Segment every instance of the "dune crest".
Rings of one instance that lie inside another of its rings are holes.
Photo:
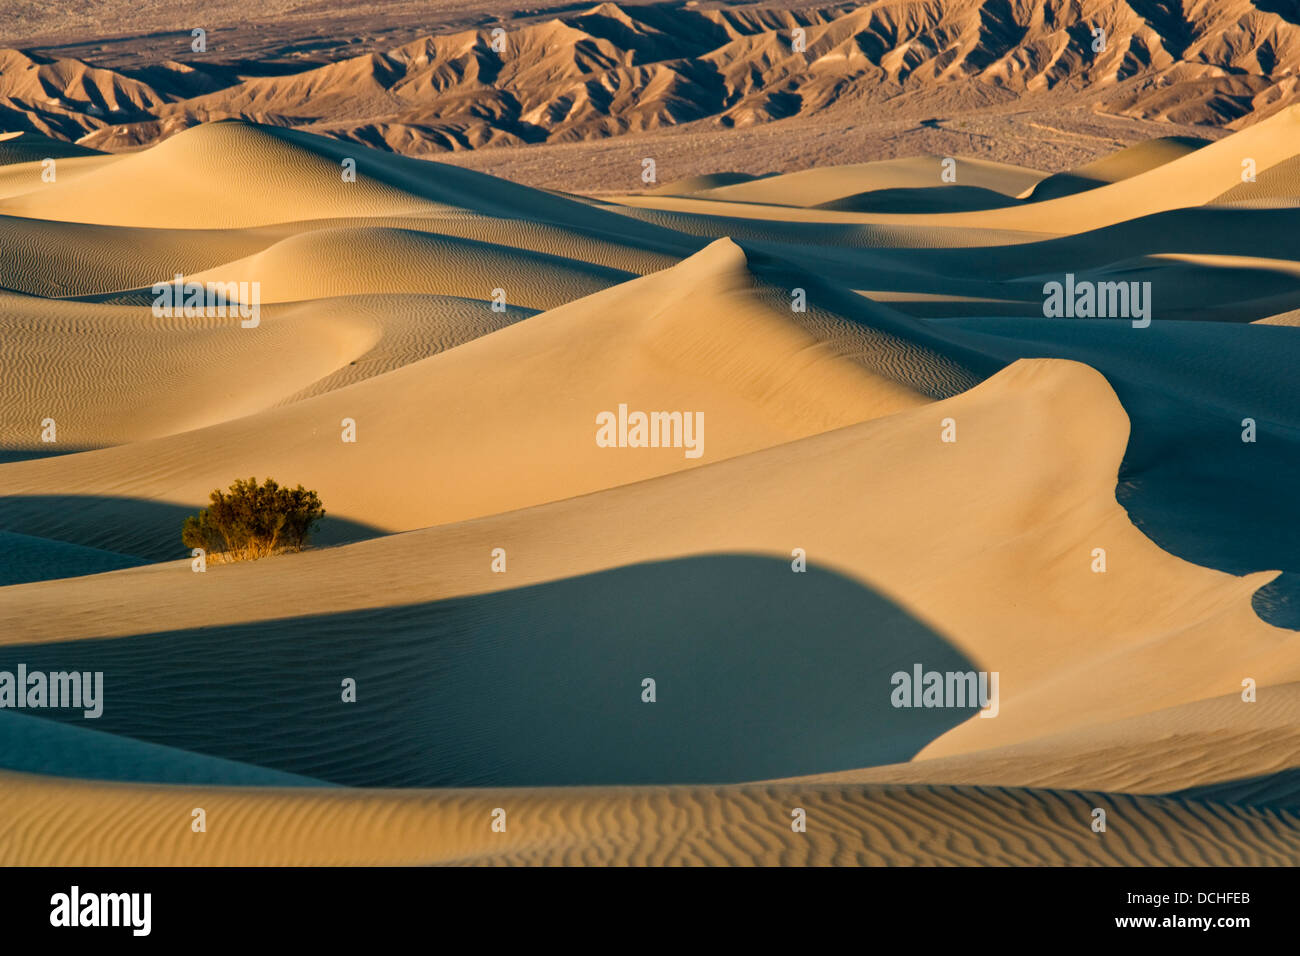
[[[225,474],[294,472],[320,490],[340,516],[391,530],[408,530],[565,498],[741,454],[924,403],[926,397],[845,357],[770,303],[746,268],[742,250],[724,239],[671,269],[611,287],[439,355],[302,402],[157,440],[164,444],[120,446],[81,456],[15,463],[0,474],[0,486],[19,510],[23,494],[86,495],[111,483],[122,503],[104,502],[85,511],[86,530],[99,508],[131,508],[130,500],[199,504]],[[708,424],[707,446],[698,460],[670,447],[615,453],[597,444],[597,415],[622,405],[637,410],[702,412]],[[340,442],[340,421],[352,417],[365,432],[354,449]],[[161,456],[194,464],[160,472],[145,463]],[[52,528],[33,510],[21,524],[28,534]],[[80,434],[76,416],[64,416],[68,438]],[[507,382],[494,378],[491,372],[507,365],[515,370]],[[439,479],[450,472],[475,477],[460,484]],[[95,537],[101,547],[117,548],[123,542]],[[526,485],[515,480],[521,466],[529,471]],[[230,336],[258,334],[260,330],[232,329]],[[213,449],[225,449],[221,465],[211,459]],[[419,490],[437,485],[439,495],[425,496]]]
[[[1162,551],[1138,530],[1115,500],[1116,474],[1128,434],[1127,418],[1104,378],[1082,364],[1054,361],[1021,361],[959,397],[590,496],[257,566],[224,568],[196,584],[183,567],[161,565],[78,580],[11,588],[14,619],[27,620],[27,640],[107,634],[101,621],[86,631],[77,608],[95,606],[98,586],[132,594],[144,617],[118,619],[116,633],[126,634],[175,613],[154,603],[206,604],[206,621],[273,621],[255,598],[261,592],[286,595],[309,585],[316,613],[373,606],[369,588],[344,582],[386,579],[386,600],[404,604],[476,593],[502,586],[485,562],[467,565],[455,556],[490,552],[493,541],[508,541],[516,562],[511,587],[700,552],[757,553],[789,558],[791,547],[804,548],[810,559],[884,594],[944,635],[981,667],[1001,672],[1001,711],[994,721],[974,717],[928,746],[927,757],[974,751],[1229,693],[1241,686],[1238,672],[1224,666],[1224,642],[1229,634],[1239,666],[1264,686],[1300,679],[1300,645],[1293,633],[1264,624],[1250,607],[1251,594],[1274,575],[1235,577],[1188,564]],[[1105,575],[1090,570],[1099,542],[1113,566]],[[959,439],[949,445],[939,437],[945,418],[958,423]],[[226,582],[247,598],[237,606],[221,597]],[[422,570],[432,559],[445,573],[434,582]],[[666,526],[655,518],[671,509],[678,519]],[[815,502],[799,491],[816,487]],[[176,580],[160,589],[160,574]]]
[[[1278,864],[1291,857],[1297,822],[1292,811],[1091,792],[1116,778],[1117,767],[1105,755],[1082,766],[1060,735],[1072,735],[1077,748],[1131,740],[1125,720],[1147,728],[1195,727],[1196,700],[1233,692],[1233,661],[1259,676],[1265,695],[1300,677],[1295,636],[1253,618],[1249,582],[1187,564],[1161,552],[1132,526],[1112,496],[1127,429],[1126,418],[1102,377],[1078,363],[1024,361],[962,396],[677,474],[530,509],[260,564],[217,568],[202,581],[176,563],[7,589],[6,611],[60,639],[109,633],[95,613],[108,588],[130,613],[113,618],[122,635],[147,631],[149,622],[174,619],[179,607],[213,625],[256,616],[259,631],[319,642],[323,629],[273,615],[308,602],[314,612],[401,604],[403,627],[421,630],[412,602],[499,589],[486,563],[463,560],[503,541],[512,555],[511,587],[637,560],[719,550],[787,557],[790,542],[806,547],[809,557],[890,595],[944,632],[981,667],[1002,671],[1001,711],[993,721],[974,717],[930,746],[915,763],[909,781],[958,776],[981,787],[873,782],[871,772],[738,786],[486,791],[244,790],[62,782],[10,773],[4,798],[22,818],[27,841],[13,849],[15,861],[89,863],[109,859],[148,863],[504,862],[815,863],[1218,863],[1229,859]],[[227,823],[217,841],[153,844],[148,851],[102,831],[103,819],[116,820],[115,834],[151,826],[198,799]],[[1121,844],[1091,839],[1077,823],[1099,805],[1126,821],[1131,838]],[[792,801],[840,821],[810,840],[790,841],[786,807]],[[663,854],[663,808],[684,805],[724,824],[674,829],[679,853]],[[331,828],[331,837],[265,840],[281,821],[305,816]],[[511,839],[488,844],[477,821],[502,804],[511,807]],[[1148,782],[1147,789],[1222,780],[1221,764]],[[1089,572],[1089,544],[1104,539],[1115,564],[1108,577]],[[1006,788],[1016,774],[1062,781],[1054,791]],[[937,437],[943,416],[959,422],[959,442],[946,446]],[[1222,742],[1190,741],[1193,755],[1242,740],[1230,732]],[[74,839],[41,839],[53,820]],[[868,640],[881,622],[861,620],[855,625]],[[1287,721],[1271,704],[1259,720]],[[1133,626],[1109,632],[1104,623],[1122,620]],[[990,833],[988,815],[1008,821]],[[670,501],[677,520],[661,522]],[[1087,675],[1105,662],[1105,677]],[[816,487],[815,499],[794,489]]]

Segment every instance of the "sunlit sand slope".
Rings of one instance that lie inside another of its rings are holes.
[[[695,175],[643,194],[585,199],[357,145],[429,145],[453,127],[384,120],[328,138],[280,126],[272,105],[400,96],[411,108],[480,68],[471,33],[193,96],[215,116],[236,97],[244,119],[211,124],[145,83],[62,58],[0,78],[20,92],[38,79],[85,80],[56,111],[21,112],[27,132],[0,145],[0,666],[104,671],[104,715],[0,713],[0,863],[1294,864],[1300,857],[1300,632],[1292,477],[1300,466],[1300,401],[1296,397],[1300,113],[1250,52],[1198,37],[1191,54],[1233,63],[1240,131],[1213,142],[1166,136],[1058,173],[939,154],[774,175]],[[778,117],[744,62],[756,56],[777,73],[799,66],[778,34],[807,17],[816,74],[873,76],[882,84],[963,67],[898,53],[871,59],[855,38],[915,19],[881,3],[832,15],[769,10],[691,13],[723,82],[743,92],[722,114],[741,126]],[[254,475],[317,490],[329,514],[306,552],[192,569],[179,529],[215,489]],[[640,83],[677,67],[603,63],[629,41],[640,58],[683,43],[606,4],[575,26],[557,21],[517,31],[521,57],[497,78],[524,89],[578,83],[594,68]],[[578,96],[567,120],[536,110],[509,135],[587,136],[687,120],[632,84],[606,105]],[[1065,278],[1146,288],[1151,321],[1049,318],[1044,293]],[[893,675],[913,669],[997,673],[993,707],[897,707]],[[67,145],[55,134],[84,120],[78,98],[103,94],[158,113],[167,129],[107,128],[86,143],[156,145],[116,156]],[[153,284],[176,277],[255,291],[257,317],[160,311]],[[1060,48],[1043,68],[1011,58],[979,65],[1005,89],[1051,87],[1084,67]],[[1211,108],[1217,75],[1188,103],[1117,81],[1111,107],[1169,117]],[[657,448],[627,440],[636,413],[666,413]],[[494,141],[504,116],[478,112],[461,145]],[[1156,43],[1152,70],[1170,78],[1188,70]],[[340,701],[342,678],[359,680],[358,701]],[[646,676],[659,680],[653,706],[640,698]],[[190,830],[194,807],[207,811],[207,833]]]
[[[1300,854],[1300,818],[1293,812],[1198,802],[1084,792],[936,786],[760,785],[729,788],[643,788],[431,792],[250,790],[92,784],[4,773],[0,804],[16,838],[0,854],[4,863],[32,865],[314,865],[362,864],[739,865],[1293,865]],[[1093,809],[1107,811],[1107,833],[1092,832]],[[806,813],[807,833],[792,832],[792,810]],[[206,811],[206,833],[192,832],[195,808]],[[493,811],[505,811],[506,831],[492,832]]]
[[[196,505],[232,475],[288,475],[318,489],[338,517],[391,530],[412,529],[564,498],[704,464],[921,404],[929,400],[915,390],[842,355],[845,344],[823,341],[816,327],[800,323],[763,293],[736,245],[722,240],[673,269],[622,284],[376,378],[271,411],[171,437],[77,456],[13,463],[0,474],[0,493],[9,496],[2,510],[11,530],[133,552],[143,529],[130,520],[107,519],[113,502],[85,503],[78,519],[36,501],[20,520],[24,497],[35,495],[101,496],[108,492],[128,509],[154,501]],[[703,413],[704,430],[692,439],[681,427],[674,447],[614,450],[596,443],[598,414],[627,410]],[[371,327],[345,321],[336,351],[290,385],[294,390],[372,346]],[[92,430],[79,422],[81,404],[68,404],[63,429],[68,441],[94,442]],[[243,344],[241,336],[276,335],[274,320],[263,329],[236,329],[221,340]],[[168,531],[150,527],[151,554],[169,555]],[[357,423],[357,442],[343,443],[344,418]],[[213,414],[201,401],[194,414]],[[29,405],[28,419],[45,417]]]
[[[789,560],[794,547],[804,549],[810,562],[854,579],[902,607],[984,669],[1001,673],[1001,711],[995,719],[973,717],[929,745],[930,757],[970,752],[1239,692],[1246,676],[1264,687],[1300,679],[1300,642],[1294,632],[1265,625],[1251,609],[1251,594],[1273,575],[1234,577],[1186,563],[1161,550],[1135,528],[1115,499],[1116,474],[1128,434],[1127,418],[1104,379],[1086,366],[1060,361],[1022,361],[956,398],[664,477],[544,506],[331,550],[191,573],[188,564],[165,564],[80,579],[9,588],[3,628],[9,643],[151,633],[179,627],[196,615],[208,625],[258,622],[266,629],[302,625],[283,616],[401,608],[403,627],[438,618],[440,599],[575,577],[635,562],[709,553],[757,553]],[[491,550],[499,546],[510,555],[507,575],[491,572]],[[110,592],[121,608],[108,618],[97,610]],[[1095,548],[1106,550],[1107,572],[1094,573]],[[956,443],[940,440],[946,419],[958,428]]]

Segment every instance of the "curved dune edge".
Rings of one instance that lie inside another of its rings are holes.
[[[910,762],[790,779],[802,783],[869,783],[966,785],[1098,790],[1136,794],[1160,794],[1248,778],[1264,778],[1300,767],[1300,682],[1263,688],[1254,704],[1243,702],[1239,694],[1198,701],[1119,720],[1048,735],[1017,744],[945,757],[930,757],[925,750]],[[1152,760],[1152,750],[1158,750],[1162,759]]]
[[[192,430],[265,411],[373,350],[383,337],[384,323],[357,303],[346,301],[268,307],[259,317],[258,331],[240,329],[239,317],[158,318],[146,309],[53,300],[0,297],[0,358],[6,369],[4,408],[0,412],[1,445],[34,446],[39,433],[35,424],[48,415],[61,426],[60,440],[74,447],[113,445]]]
[[[1171,136],[1143,141],[1106,155],[1094,161],[1047,176],[1020,194],[1020,198],[1031,198],[1037,201],[1067,195],[1119,181],[1144,173],[1190,154],[1208,144],[1210,140]]]
[[[1295,326],[1300,326],[1300,309],[1294,309],[1286,312],[1267,317],[1257,320],[1252,324],[1268,325]]]
[[[191,573],[186,562],[7,588],[2,619],[5,644],[153,633],[200,619],[209,625],[256,621],[271,629],[277,617],[426,602],[565,578],[629,564],[697,554],[752,553],[788,557],[794,547],[805,548],[810,562],[843,573],[889,598],[945,637],[972,661],[1001,674],[1001,710],[997,719],[972,718],[930,745],[927,757],[973,752],[1238,692],[1245,676],[1265,687],[1300,680],[1300,636],[1259,620],[1250,597],[1272,574],[1237,577],[1190,564],[1164,552],[1135,528],[1115,498],[1116,475],[1128,435],[1128,419],[1105,378],[1086,365],[1060,360],[1023,360],[952,399],[688,471],[533,508],[332,549]],[[490,552],[500,545],[511,555],[507,579],[490,571]],[[1108,573],[1089,570],[1097,545],[1108,551]],[[944,418],[957,422],[958,442],[939,441]],[[110,593],[113,614],[102,612]]]
[[[446,206],[359,173],[355,183],[343,182],[336,162],[262,128],[240,123],[214,123],[191,129],[144,151],[106,159],[83,160],[84,173],[44,186],[35,177],[29,191],[0,199],[0,213],[30,218],[123,226],[206,228],[248,227],[297,220],[357,215],[398,215],[433,211]],[[26,171],[16,165],[8,171],[10,177]],[[143,194],[154,197],[150,204],[138,201]]]
[[[509,55],[495,59],[476,30],[370,53],[312,42],[320,67],[243,79],[170,62],[125,75],[64,58],[0,50],[10,119],[49,132],[0,138],[0,595],[0,670],[83,668],[105,674],[105,720],[0,710],[0,865],[1295,865],[1300,862],[1300,630],[1300,590],[1297,501],[1284,479],[1300,466],[1294,335],[1300,320],[1300,77],[1300,26],[1245,0],[1143,16],[1085,0],[1112,43],[1099,59],[1072,35],[1090,17],[882,0],[858,11],[679,10],[675,26],[607,5],[510,30]],[[251,474],[319,489],[330,516],[307,552],[192,572],[178,529],[212,489]],[[890,672],[972,666],[1001,675],[997,715],[891,708]],[[593,443],[596,413],[624,407],[702,411],[706,452],[609,450]],[[170,277],[258,283],[262,322],[152,315],[150,285]],[[1048,318],[1045,283],[1138,280],[1155,327]],[[1221,141],[1154,139],[1059,173],[958,157],[952,183],[940,176],[946,145],[1053,163],[1165,123],[1226,123]],[[415,161],[435,149],[625,134],[628,141]],[[791,174],[687,176],[726,154],[726,163],[814,163]],[[634,196],[641,152],[672,183]],[[658,678],[660,706],[636,704],[631,671]],[[911,103],[902,116],[853,109],[880,97]],[[339,706],[339,675],[356,675],[362,703]],[[932,155],[859,164],[914,143]],[[811,26],[808,56],[788,43],[793,24]]]
[[[42,182],[42,160],[46,157],[57,156],[59,180],[67,182],[108,167],[123,157],[117,155],[105,154],[59,156],[57,152],[46,151],[36,156],[17,158],[0,166],[0,199],[23,195],[48,184]],[[65,148],[71,144],[60,144]]]
[[[634,277],[629,273],[514,247],[399,228],[373,227],[323,228],[293,235],[253,255],[187,276],[186,282],[246,283],[259,282],[262,303],[277,303],[356,294],[409,293],[443,294],[490,301],[494,288],[501,287],[511,304],[539,310],[554,308]]]
[[[1290,812],[1129,795],[996,788],[830,784],[457,791],[304,790],[171,787],[72,782],[0,772],[0,808],[9,836],[0,847],[0,863],[7,865],[341,865],[346,864],[691,865],[1293,865],[1300,856],[1300,818]],[[806,811],[807,833],[791,831],[792,809]],[[1093,809],[1106,811],[1107,833],[1092,832]],[[506,811],[506,832],[491,831],[494,809]],[[206,811],[206,832],[192,832],[195,807]]]
[[[781,207],[806,208],[846,199],[860,193],[878,190],[914,188],[941,184],[938,174],[943,156],[923,156],[830,167],[816,168],[755,179],[741,183],[686,190],[670,188],[669,184],[645,194],[779,207],[772,211],[779,215]],[[957,181],[964,185],[977,187],[1012,197],[1027,191],[1046,176],[1044,172],[1004,163],[957,157],[954,166]]]
[[[272,256],[271,267],[290,270],[287,277],[264,273],[251,277],[260,282],[281,279],[281,286],[338,283],[334,275],[298,276],[293,270],[308,268],[338,268],[337,256],[353,263],[352,285],[363,283],[367,265],[407,286],[433,282],[468,283],[473,277],[452,271],[434,255],[410,264],[433,273],[420,277],[400,275],[378,257],[373,243],[354,250],[338,236],[404,231],[414,240],[424,239],[426,251],[438,252],[437,243],[493,250],[506,245],[519,254],[521,263],[509,263],[514,274],[522,266],[532,280],[546,280],[536,265],[551,263],[568,269],[570,279],[613,274],[647,274],[672,265],[704,244],[692,238],[653,243],[631,232],[627,238],[574,225],[529,218],[530,208],[521,201],[512,218],[478,212],[468,208],[442,208],[413,215],[333,216],[237,229],[122,226],[0,216],[8,241],[28,254],[0,259],[0,287],[34,296],[120,298],[150,303],[154,281],[171,281],[175,274],[198,274]],[[475,286],[477,299],[491,290]],[[549,281],[552,290],[563,284]]]
[[[1300,143],[1300,106],[1290,106],[1253,126],[1143,172],[1078,193],[1045,200],[987,210],[929,214],[862,213],[720,201],[705,194],[699,198],[640,195],[605,196],[605,201],[641,209],[795,223],[829,223],[892,226],[920,226],[1036,232],[1056,235],[1081,232],[1164,211],[1209,203],[1241,182],[1242,156],[1254,158],[1261,173],[1296,156]],[[724,188],[735,191],[763,188],[769,181]],[[935,179],[938,184],[938,167],[935,163]]]
[[[631,220],[579,201],[452,165],[420,160],[312,134],[232,119],[195,126],[140,152],[115,156],[66,181],[41,184],[39,163],[8,166],[5,175],[30,177],[30,190],[0,198],[0,215],[58,222],[177,230],[247,229],[313,221],[377,217],[439,217],[471,211],[493,217],[526,219],[611,234],[659,251],[678,251],[681,237],[667,230]],[[356,181],[345,181],[340,172],[345,158],[356,161]]]
[[[341,389],[258,414],[155,440],[81,455],[13,463],[0,472],[0,488],[10,520],[24,509],[20,496],[103,494],[188,507],[202,505],[210,491],[240,476],[270,474],[317,489],[333,514],[390,531],[410,530],[567,498],[741,454],[923,404],[928,397],[843,355],[841,343],[828,342],[773,303],[750,272],[741,248],[724,238],[672,268],[617,285],[462,344],[452,350]],[[700,456],[690,458],[683,447],[616,453],[595,444],[597,415],[625,403],[630,409],[702,412],[707,425]],[[138,542],[82,538],[114,526],[152,541],[152,554],[175,554],[173,532],[158,526],[142,535],[122,514],[96,519],[89,508],[80,517],[47,515],[35,500],[20,525],[8,522],[9,529],[41,536],[50,520],[70,519],[82,529],[63,524],[53,535],[129,552]],[[68,405],[60,421],[61,441],[94,443],[93,415],[85,401]],[[346,418],[357,423],[356,444],[340,441],[340,424]],[[227,340],[274,331],[233,329]],[[914,348],[909,358],[924,369],[926,353]],[[25,416],[38,422],[48,413],[27,406]],[[316,311],[305,304],[296,314],[310,317]]]
[[[101,447],[168,436],[249,416],[370,378],[437,354],[526,317],[531,311],[512,306],[495,313],[487,303],[445,295],[373,295],[345,296],[262,306],[256,329],[241,329],[238,318],[155,318],[148,308],[0,296],[0,359],[7,372],[0,389],[6,400],[0,408],[0,445],[30,446],[38,433],[32,424],[49,414],[59,423],[61,443]]]

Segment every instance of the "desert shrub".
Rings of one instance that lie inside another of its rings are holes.
[[[226,493],[216,489],[211,493],[209,506],[185,520],[182,532],[183,543],[190,548],[202,548],[213,554],[223,553],[232,559],[254,559],[287,550],[300,551],[325,514],[317,493],[303,488],[301,484],[294,489],[280,486],[270,477],[260,486],[254,477],[247,481],[236,480]]]

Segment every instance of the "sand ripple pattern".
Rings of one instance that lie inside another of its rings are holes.
[[[0,863],[14,865],[324,865],[357,864],[737,866],[758,865],[857,866],[1228,866],[1293,866],[1300,862],[1300,817],[1296,813],[1197,801],[1084,792],[983,787],[823,785],[407,792],[164,787],[69,783],[42,777],[5,774],[0,799]],[[207,833],[191,832],[194,807],[207,811]],[[791,830],[793,808],[807,812],[807,833]],[[506,832],[492,832],[493,810],[506,810]],[[1106,833],[1091,830],[1094,808],[1106,812]]]

